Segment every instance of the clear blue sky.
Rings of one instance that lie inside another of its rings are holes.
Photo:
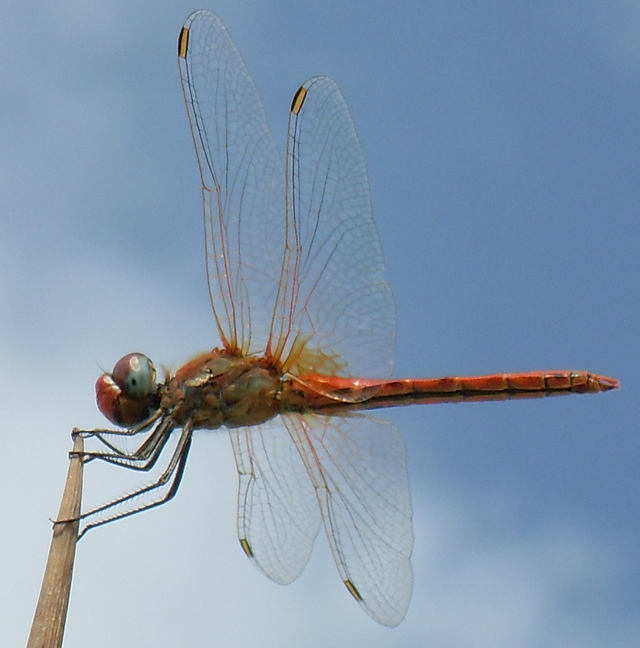
[[[639,478],[640,74],[640,6],[636,3],[555,0],[551,2],[296,2],[222,2],[206,7],[219,13],[241,51],[263,97],[276,139],[282,146],[292,91],[313,74],[335,77],[349,102],[367,159],[374,207],[398,313],[397,377],[563,368],[586,369],[614,376],[624,385],[620,393],[521,402],[412,408],[388,416],[401,427],[407,448],[415,523],[414,597],[405,621],[395,631],[379,627],[362,612],[341,586],[324,539],[319,539],[309,566],[296,582],[284,588],[267,581],[245,558],[235,538],[235,465],[225,432],[198,434],[182,489],[174,502],[158,510],[90,533],[79,546],[65,646],[277,646],[636,647],[640,642]],[[70,428],[103,425],[92,398],[95,378],[125,353],[137,350],[174,369],[191,356],[218,344],[205,283],[198,174],[179,83],[175,42],[182,22],[197,5],[175,1],[116,2],[7,2],[1,7],[0,180],[0,383],[3,415],[0,485],[0,644],[10,646],[26,642],[66,470]],[[97,503],[133,484],[119,470],[91,465],[86,474],[87,501]]]

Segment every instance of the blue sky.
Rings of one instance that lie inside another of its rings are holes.
[[[65,647],[80,646],[324,646],[637,646],[640,639],[638,476],[640,392],[638,376],[640,148],[640,5],[636,2],[556,2],[507,2],[222,2],[208,8],[220,13],[259,87],[277,140],[283,146],[290,96],[306,78],[319,73],[335,77],[349,102],[367,160],[374,208],[399,315],[396,376],[429,376],[559,368],[588,369],[621,379],[620,393],[520,402],[412,408],[387,415],[402,429],[408,455],[415,525],[414,597],[405,621],[393,631],[378,626],[355,605],[339,582],[325,540],[320,537],[309,565],[298,581],[284,588],[267,581],[243,556],[235,532],[236,475],[230,445],[224,432],[198,434],[180,495],[166,507],[90,533],[79,545]],[[198,6],[177,2],[8,2],[0,10],[3,27],[0,108],[0,367],[3,418],[0,466],[0,637],[6,646],[26,641],[64,479],[70,428],[103,425],[92,399],[95,377],[128,351],[140,350],[170,368],[218,343],[205,285],[198,175],[178,78],[175,43],[182,21]],[[128,488],[119,470],[91,465],[86,474],[87,502],[100,502]]]

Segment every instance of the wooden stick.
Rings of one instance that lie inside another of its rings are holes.
[[[60,648],[64,634],[79,526],[79,521],[54,524],[51,544],[40,593],[28,641],[27,648]],[[84,441],[81,435],[74,435],[74,443],[67,478],[57,520],[72,520],[78,518],[81,509]]]

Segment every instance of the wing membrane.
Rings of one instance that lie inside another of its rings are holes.
[[[244,550],[260,571],[277,583],[286,584],[294,580],[301,572],[307,563],[320,526],[321,515],[315,499],[313,486],[301,457],[281,419],[277,418],[259,426],[229,430],[239,475],[238,516],[238,535]]]
[[[410,560],[413,544],[412,517],[404,447],[398,431],[392,424],[365,416],[342,418],[326,418],[307,415],[283,417],[300,451],[316,491],[328,539],[342,580],[367,613],[378,622],[388,626],[396,626],[405,617],[412,591],[412,570]]]
[[[372,216],[367,175],[362,152],[347,105],[337,85],[326,77],[316,77],[307,82],[291,108],[288,134],[286,174],[268,125],[259,95],[239,52],[218,17],[202,10],[187,19],[179,43],[179,61],[184,94],[201,173],[209,289],[218,329],[225,347],[240,354],[265,353],[299,376],[308,373],[388,376],[392,371],[395,312],[390,288],[383,276],[384,264],[379,240]]]
[[[191,15],[184,25],[179,42],[179,60],[181,79],[202,181],[207,269],[210,296],[220,336],[225,348],[244,354],[264,350],[283,258],[284,234],[284,169],[281,157],[268,127],[265,113],[255,85],[238,50],[218,17],[206,11],[198,11]]]
[[[287,149],[286,257],[271,332],[271,349],[285,360],[285,367],[298,375],[310,372],[323,374],[389,376],[393,368],[395,323],[395,309],[390,288],[384,277],[384,262],[378,234],[373,220],[368,181],[363,154],[346,102],[334,81],[325,77],[315,77],[308,81],[295,96],[290,114]]]

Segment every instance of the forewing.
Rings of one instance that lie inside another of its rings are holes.
[[[321,517],[311,480],[292,438],[280,417],[258,426],[229,430],[239,475],[238,516],[238,535],[244,551],[262,573],[281,585],[291,583],[301,572],[307,563],[320,526]]]
[[[386,377],[392,372],[394,358],[395,309],[391,290],[384,276],[384,262],[379,237],[373,220],[368,180],[363,154],[347,105],[336,83],[327,77],[316,77],[305,83],[295,96],[290,113],[287,148],[286,254],[268,350],[275,356],[283,358],[285,368],[298,375],[309,373]]]
[[[410,560],[413,544],[412,515],[403,442],[396,427],[389,423],[361,415],[345,418],[306,416],[286,416],[285,421],[300,450],[316,490],[326,532],[340,576],[351,593],[371,617],[383,625],[395,626],[403,619],[408,608],[412,590],[412,570]]]
[[[241,55],[219,18],[208,11],[197,11],[188,18],[180,34],[178,52],[181,80],[202,181],[207,269],[210,296],[220,336],[226,348],[244,354],[264,350],[282,264],[284,240],[284,165],[268,126],[263,105]]]

